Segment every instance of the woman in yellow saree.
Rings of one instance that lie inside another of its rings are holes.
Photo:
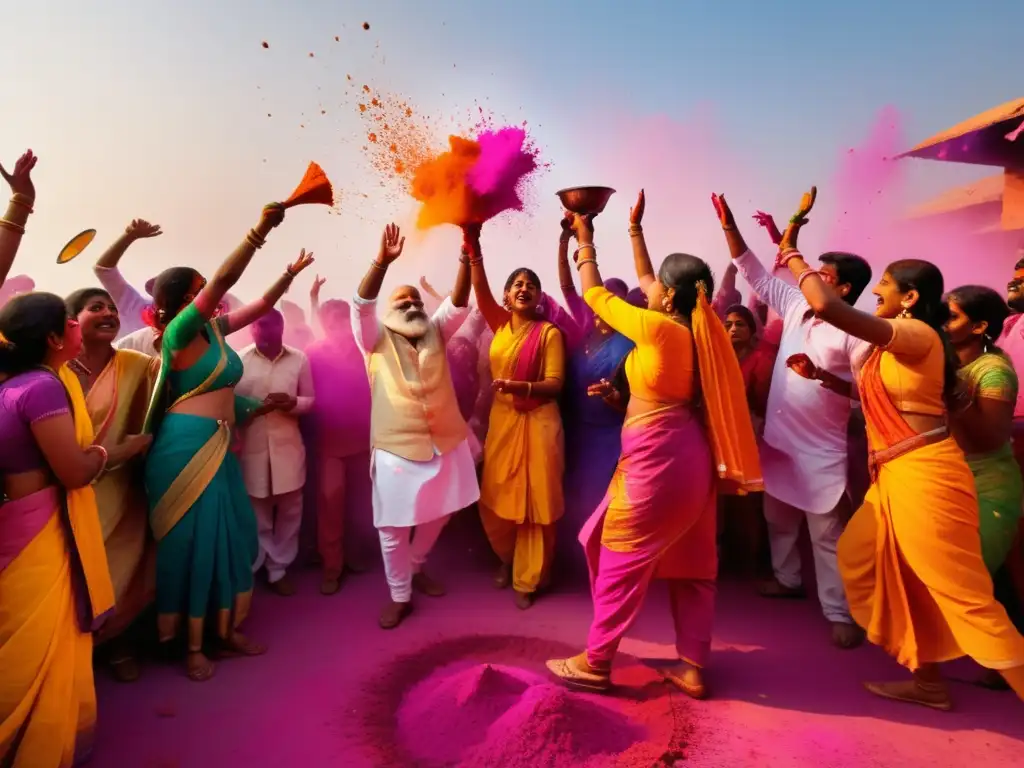
[[[80,386],[65,364],[76,356],[81,344],[77,321],[67,313],[63,299],[52,294],[32,293],[13,298],[0,312],[0,460],[4,499],[0,509],[0,765],[16,768],[64,768],[89,754],[96,720],[96,701],[92,669],[92,634],[113,609],[114,599],[92,485],[108,463],[124,462],[145,448],[149,440],[137,437],[108,450],[96,444]]]
[[[937,664],[967,655],[988,669],[999,670],[1011,687],[1024,699],[1024,641],[993,594],[993,581],[985,564],[979,530],[979,506],[974,480],[964,454],[947,430],[947,403],[956,390],[958,363],[941,331],[950,314],[943,298],[942,273],[930,262],[907,259],[890,264],[874,291],[878,305],[874,316],[847,305],[803,259],[796,247],[796,237],[815,199],[814,189],[804,198],[781,243],[777,264],[788,266],[817,317],[865,341],[857,382],[869,443],[872,484],[862,506],[854,515],[838,543],[838,559],[852,615],[873,643],[881,645],[914,675],[909,681],[866,684],[869,691],[880,696],[948,711],[953,706]],[[800,374],[817,377],[808,360],[791,362]]]
[[[134,462],[107,469],[94,486],[115,599],[115,612],[94,639],[97,645],[107,644],[108,660],[114,677],[121,682],[135,681],[140,673],[129,628],[155,595],[155,546],[149,531],[148,514],[141,464]],[[112,344],[120,328],[118,310],[109,294],[103,289],[85,288],[74,292],[65,299],[69,314],[78,320],[83,339],[82,353],[69,365],[78,376],[97,442],[118,444],[131,435],[141,433],[146,411],[159,365],[159,360],[133,350],[115,350]]]
[[[564,383],[565,353],[562,334],[553,324],[538,320],[536,310],[541,297],[540,281],[534,272],[523,267],[514,271],[505,282],[503,306],[497,303],[489,286],[480,249],[479,224],[465,227],[465,246],[470,254],[472,280],[478,307],[495,335],[490,348],[492,387],[495,391],[485,443],[480,504],[481,519],[492,548],[502,562],[494,583],[501,589],[512,583],[517,607],[527,610],[533,603],[537,590],[545,586],[550,573],[555,542],[556,524],[564,512],[563,488],[564,450],[561,415],[556,401]]]

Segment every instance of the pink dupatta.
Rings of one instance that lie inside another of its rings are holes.
[[[525,332],[526,336],[518,349],[513,367],[513,380],[517,381],[536,382],[541,380],[542,370],[542,340],[546,322],[534,322]],[[529,412],[541,406],[546,401],[539,399],[514,394],[512,403],[518,412]]]

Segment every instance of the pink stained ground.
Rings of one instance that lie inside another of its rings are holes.
[[[514,608],[510,592],[497,593],[491,585],[492,562],[470,520],[458,520],[443,536],[431,571],[450,586],[447,598],[418,600],[417,611],[400,629],[387,633],[376,627],[376,615],[387,593],[380,567],[349,579],[338,596],[321,597],[315,570],[299,573],[299,595],[284,599],[259,590],[247,631],[271,648],[264,658],[224,660],[212,681],[202,684],[187,682],[179,668],[148,663],[138,684],[118,685],[98,670],[99,732],[92,768],[293,768],[383,768],[379,741],[395,731],[392,714],[402,701],[401,689],[392,685],[396,675],[424,679],[440,668],[452,645],[499,666],[530,655],[531,645],[515,638],[532,635],[547,647],[576,649],[585,637],[591,609],[584,590],[565,588],[524,613]],[[716,698],[700,704],[668,693],[649,669],[634,662],[616,671],[639,702],[619,702],[629,713],[644,715],[643,701],[659,707],[648,732],[668,727],[683,732],[686,767],[756,766],[760,768],[952,767],[983,762],[987,768],[1020,765],[1024,751],[1024,705],[1009,694],[993,693],[955,682],[956,712],[944,713],[875,699],[861,689],[859,681],[898,678],[902,672],[876,647],[847,652],[832,648],[816,602],[773,602],[754,597],[750,585],[726,582],[721,588],[710,681]],[[671,655],[671,623],[664,589],[656,585],[640,620],[622,647],[625,652],[646,658]],[[976,674],[973,666],[959,662],[948,667],[948,674],[967,681]],[[532,680],[543,675],[539,659],[518,663]],[[478,643],[458,639],[475,634],[485,636]]]

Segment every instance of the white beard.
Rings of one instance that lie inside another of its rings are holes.
[[[384,318],[384,325],[390,330],[412,341],[422,339],[427,333],[430,327],[430,319],[421,314],[410,317],[404,312],[396,310],[390,310]]]

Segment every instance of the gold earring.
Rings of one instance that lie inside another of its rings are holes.
[[[897,316],[898,319],[911,319],[912,317],[909,307],[903,306],[902,310]]]

